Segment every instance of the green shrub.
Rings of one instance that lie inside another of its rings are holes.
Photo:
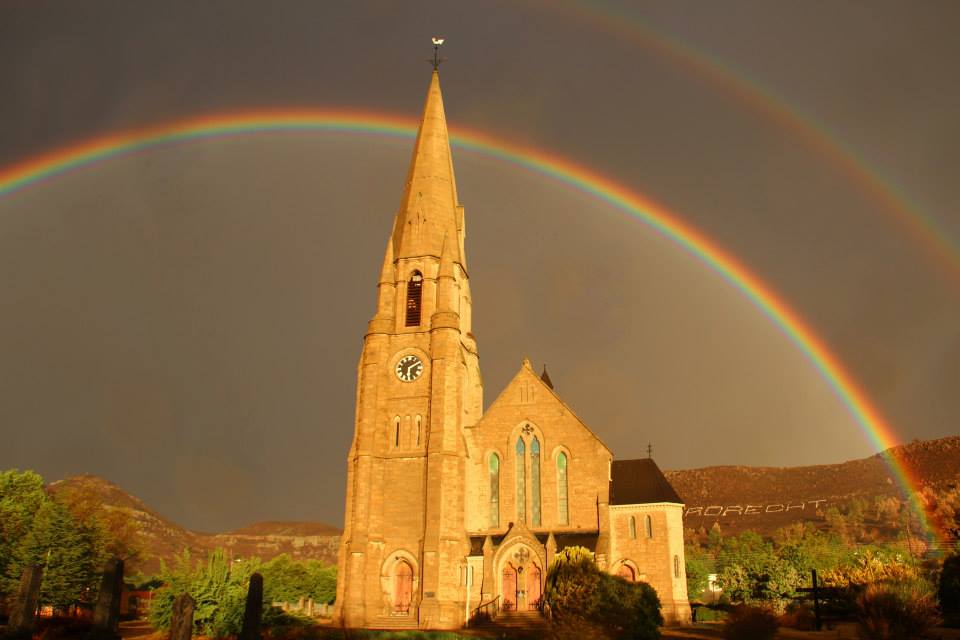
[[[870,640],[906,640],[920,637],[940,623],[936,604],[930,586],[921,581],[898,583],[879,583],[868,585],[856,600],[856,611],[858,626],[861,637]]]
[[[273,630],[284,630],[309,624],[309,620],[293,613],[286,613],[270,604],[274,601],[299,594],[304,597],[329,597],[329,573],[310,563],[296,564],[284,555],[265,563],[252,559],[231,563],[220,549],[209,554],[206,563],[195,566],[187,551],[177,558],[172,568],[162,565],[161,576],[164,586],[154,592],[150,614],[150,621],[153,627],[160,630],[169,629],[174,598],[183,593],[190,593],[196,604],[194,615],[194,631],[205,636],[220,638],[237,635],[241,629],[249,577],[255,572],[264,572],[264,605],[262,622],[265,628]]]
[[[654,589],[645,583],[632,583],[606,573],[597,568],[592,555],[587,549],[575,547],[566,549],[557,554],[547,573],[545,599],[554,621],[553,635],[558,638],[573,637],[593,637],[632,638],[638,640],[654,640],[659,638],[659,626],[663,624],[659,599]]]
[[[772,640],[775,636],[779,625],[775,616],[771,611],[759,607],[739,606],[731,610],[724,627],[724,638],[728,640]]]

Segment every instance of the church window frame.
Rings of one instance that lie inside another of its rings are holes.
[[[419,327],[422,323],[422,310],[423,276],[420,271],[416,270],[411,273],[407,283],[405,313],[405,327]]]
[[[674,570],[674,577],[678,579],[680,578],[680,566],[679,555],[675,554],[673,558]]]
[[[417,414],[415,418],[416,436],[416,446],[419,447],[421,446],[422,438],[422,416]]]
[[[516,481],[516,509],[518,522],[526,524],[526,444],[522,437],[518,437],[515,447]]]
[[[394,420],[394,448],[399,448],[400,442],[401,418],[398,414]]]
[[[647,539],[652,539],[654,534],[653,533],[653,524],[651,515],[647,514],[645,517],[645,531]]]
[[[535,434],[531,440],[530,452],[531,482],[531,499],[532,525],[539,528],[542,524],[541,503],[541,450],[539,438]]]
[[[628,522],[629,535],[630,539],[637,539],[637,533],[636,520],[635,516],[630,515]]]
[[[500,457],[496,452],[492,452],[488,459],[488,470],[490,483],[489,518],[489,524],[491,528],[499,528],[499,513],[500,472]]]
[[[556,457],[557,495],[557,510],[558,524],[563,525],[569,525],[570,521],[569,510],[569,457],[565,451],[560,451]]]

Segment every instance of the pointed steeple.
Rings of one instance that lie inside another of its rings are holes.
[[[439,73],[435,70],[432,75],[399,209],[396,216],[393,235],[393,251],[395,260],[428,255],[439,257],[445,236],[456,239],[454,261],[462,263],[460,252],[462,241],[458,220],[458,202],[447,127],[439,81]]]

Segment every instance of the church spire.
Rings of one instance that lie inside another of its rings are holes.
[[[459,222],[458,202],[447,127],[439,81],[439,73],[434,69],[431,79],[400,206],[396,216],[393,235],[393,251],[395,259],[431,256],[440,257],[445,236],[456,239],[454,261],[461,264],[462,226]]]

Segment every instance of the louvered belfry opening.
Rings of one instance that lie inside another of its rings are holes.
[[[414,272],[409,281],[407,287],[406,316],[406,327],[413,327],[421,325],[421,312],[422,290],[423,278],[419,272]]]

